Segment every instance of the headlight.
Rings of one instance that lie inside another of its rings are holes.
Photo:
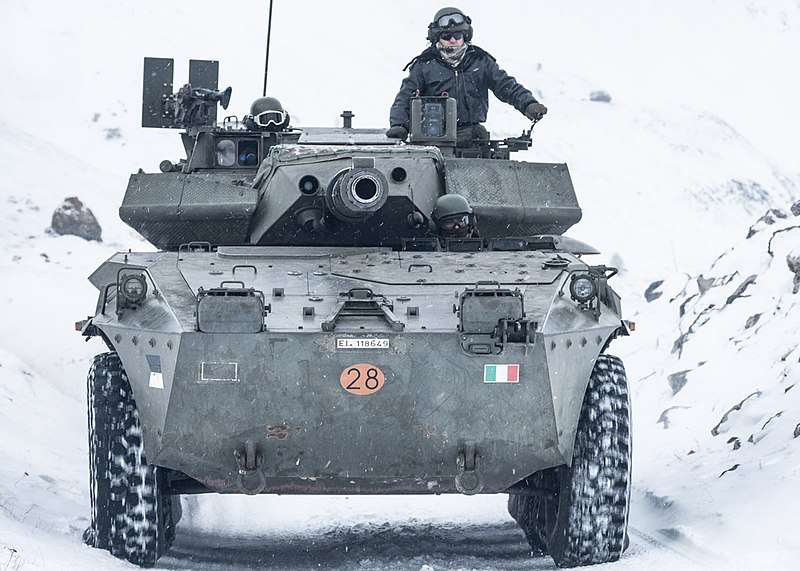
[[[123,275],[120,284],[120,292],[123,299],[129,304],[140,304],[144,299],[147,292],[147,285],[144,276],[140,274]]]
[[[590,274],[573,274],[570,284],[570,292],[572,299],[581,303],[586,303],[597,295],[597,286],[594,276]]]

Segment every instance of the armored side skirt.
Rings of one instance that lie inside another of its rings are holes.
[[[570,462],[573,435],[580,403],[556,402],[564,395],[581,395],[599,347],[588,347],[572,357],[571,371],[549,371],[551,341],[540,336],[533,345],[508,345],[501,356],[467,355],[462,351],[457,334],[434,333],[410,336],[392,333],[364,336],[317,332],[278,333],[268,332],[256,334],[178,333],[173,340],[156,339],[147,348],[122,351],[146,431],[146,446],[150,462],[183,472],[217,492],[340,493],[395,493],[500,492],[535,471]]]

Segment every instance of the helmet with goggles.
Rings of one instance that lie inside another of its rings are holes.
[[[251,112],[248,118],[249,126],[252,128],[274,131],[280,131],[285,129],[289,126],[290,116],[283,108],[280,102],[275,97],[262,97],[255,100],[251,106]]]
[[[470,206],[466,198],[457,194],[446,194],[437,199],[432,215],[432,218],[435,223],[440,234],[445,237],[458,237],[463,238],[469,236],[472,231],[473,222],[472,218],[473,210]]]
[[[435,15],[433,20],[428,27],[428,40],[432,43],[436,43],[441,35],[445,33],[463,33],[464,40],[467,42],[471,41],[473,33],[473,29],[471,25],[471,19],[457,8],[447,7],[439,10]]]

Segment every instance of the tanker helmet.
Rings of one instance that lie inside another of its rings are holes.
[[[473,34],[473,29],[471,25],[471,19],[457,8],[451,7],[447,7],[439,10],[435,15],[433,20],[428,27],[428,39],[432,44],[437,42],[441,33],[446,32],[463,32],[465,42],[470,42]]]
[[[468,202],[463,196],[456,194],[446,194],[437,199],[432,216],[434,222],[441,237],[463,238],[467,237],[472,233],[473,225],[472,215],[473,211]]]
[[[262,97],[252,102],[250,118],[253,128],[261,129],[271,131],[280,131],[286,129],[289,125],[290,116],[283,108],[280,102],[275,97]]]

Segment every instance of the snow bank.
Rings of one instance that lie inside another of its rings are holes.
[[[800,216],[785,213],[783,218],[754,225],[754,234],[735,243],[702,273],[669,278],[657,290],[664,293],[637,316],[640,339],[627,360],[634,379],[636,480],[656,504],[667,506],[677,533],[692,535],[697,543],[719,551],[744,553],[747,562],[762,567],[797,560],[800,542],[794,531],[800,500],[800,294],[793,293],[795,273],[787,262],[800,241]]]

